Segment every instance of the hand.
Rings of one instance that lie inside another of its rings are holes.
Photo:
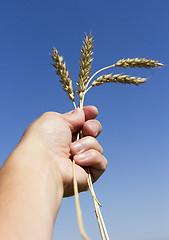
[[[21,141],[21,142],[30,141],[31,151],[33,150],[31,145],[32,139],[34,143],[33,148],[39,149],[43,148],[43,155],[47,156],[46,161],[50,165],[51,165],[55,175],[60,175],[62,179],[64,191],[64,196],[69,196],[73,195],[73,171],[72,158],[74,157],[76,164],[76,176],[78,184],[79,191],[84,191],[88,189],[87,178],[87,174],[83,167],[89,167],[91,172],[93,183],[99,178],[106,168],[107,162],[103,155],[102,156],[103,152],[102,148],[96,140],[95,137],[97,137],[101,131],[101,126],[98,121],[93,119],[97,116],[98,112],[96,108],[91,106],[87,106],[89,107],[84,107],[83,111],[79,109],[70,112],[65,114],[61,114],[54,112],[49,112],[44,114],[32,124],[26,131]],[[77,133],[81,128],[85,137],[77,141],[74,141]],[[74,142],[72,144],[72,138]]]

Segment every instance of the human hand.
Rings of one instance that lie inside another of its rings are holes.
[[[60,114],[55,112],[49,112],[44,114],[29,126],[24,135],[21,141],[21,145],[28,141],[30,147],[30,151],[34,152],[38,152],[38,159],[41,159],[40,154],[43,154],[43,160],[45,158],[46,164],[50,166],[55,176],[59,174],[62,180],[64,192],[64,196],[69,196],[73,195],[73,167],[72,158],[74,157],[76,163],[76,167],[75,169],[79,192],[84,191],[88,189],[87,174],[83,167],[89,167],[93,182],[94,182],[99,178],[106,168],[107,162],[103,155],[103,151],[101,146],[95,139],[101,131],[101,126],[99,122],[93,119],[98,115],[98,110],[92,106],[87,106],[82,110],[78,109],[64,114]],[[81,128],[85,137],[77,141],[75,141],[76,134]]]

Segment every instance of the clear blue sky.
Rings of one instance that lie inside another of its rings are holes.
[[[120,84],[113,84],[101,86],[91,90],[86,97],[85,105],[96,105],[99,110],[98,120],[102,122],[103,130],[98,139],[103,147],[105,155],[109,162],[107,170],[103,177],[95,185],[96,194],[103,206],[102,211],[111,240],[169,240],[169,107],[169,1],[165,0],[119,1],[108,0],[103,1],[55,0],[42,1],[32,0],[7,0],[0,2],[0,134],[0,167],[11,151],[15,148],[25,129],[32,121],[46,111],[52,111],[65,112],[71,110],[73,106],[62,89],[54,70],[51,65],[52,60],[49,55],[52,51],[52,47],[56,47],[64,57],[74,85],[78,79],[80,51],[85,32],[89,34],[91,29],[95,40],[94,50],[93,73],[100,68],[113,63],[122,58],[145,57],[154,59],[165,63],[166,67],[155,70],[137,70],[113,69],[114,73],[127,73],[144,77],[151,77],[146,84],[139,86],[124,86]],[[74,202],[74,198],[64,199],[56,222],[53,239],[68,239],[79,240],[80,236],[78,230]],[[93,240],[100,239],[92,199],[88,193],[81,193],[80,197],[86,230]]]

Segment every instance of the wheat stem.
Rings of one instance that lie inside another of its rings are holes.
[[[85,94],[93,87],[92,85],[86,89]]]
[[[100,208],[98,204],[98,201],[96,201],[97,198],[96,197],[93,186],[91,176],[92,175],[88,174],[88,182],[90,189],[91,193],[92,191],[93,200],[95,208],[96,215],[98,222],[99,227],[101,235],[102,237],[102,232],[104,232],[106,239],[107,240],[109,240],[108,232],[107,232],[106,228],[101,212]],[[102,239],[104,239],[103,236]]]
[[[90,169],[88,168],[86,168],[86,172],[88,173],[88,184],[91,194],[93,198],[94,208],[95,206],[95,211],[99,227],[101,236],[102,238],[102,240],[105,240],[104,233],[106,237],[107,235],[108,237],[107,231],[105,227],[105,226],[102,215],[100,210],[99,205],[102,206],[98,200],[97,200],[94,190],[91,177]],[[85,93],[84,93],[82,98],[80,99],[79,106],[81,108],[83,108],[84,99]],[[109,236],[108,238],[105,239],[108,240],[109,240]]]
[[[75,101],[73,101],[74,108],[76,109],[77,108],[76,105]]]
[[[100,216],[98,215],[98,211],[95,210],[96,215],[97,219],[100,232],[102,239],[103,240],[105,240],[105,237],[103,228],[101,222]],[[93,200],[95,208],[95,209],[99,210],[98,209],[97,203],[94,198]]]
[[[80,233],[83,239],[86,240],[89,238],[87,236],[84,229],[82,216],[81,211],[79,198],[78,189],[77,181],[75,171],[75,162],[73,159],[73,176],[74,188],[75,202],[77,215],[77,219]],[[103,230],[101,225],[101,221],[99,216],[98,209],[96,206],[95,202],[101,206],[102,206],[98,200],[97,200],[93,187],[90,186],[92,186],[92,182],[89,168],[86,168],[86,172],[88,173],[88,179],[89,179],[88,183],[91,194],[93,198],[96,214],[99,226],[100,232],[101,232],[102,240],[105,240],[103,233]],[[80,100],[79,104],[79,108],[83,109],[83,106],[84,96],[83,99]],[[80,137],[81,139],[83,136],[82,132],[80,131],[77,135],[77,139],[78,141]]]
[[[99,228],[103,230],[101,231],[103,231],[106,238],[106,240],[110,240],[106,229],[105,224],[103,220],[103,218],[99,207],[97,203],[97,202],[94,201],[95,207],[97,210],[97,217],[99,220]]]
[[[110,68],[115,67],[115,64],[108,66],[101,69],[94,73],[90,78],[86,86],[86,88],[87,88],[92,79],[99,73],[102,71],[103,71]]]
[[[80,232],[81,235],[84,240],[89,240],[89,239],[86,233],[85,232],[83,224],[82,215],[81,211],[79,198],[78,191],[78,186],[76,177],[75,168],[75,160],[73,160],[73,178],[74,188],[75,202],[77,215],[78,223],[79,228]]]
[[[84,229],[83,221],[82,216],[80,204],[78,189],[78,186],[76,177],[75,164],[76,164],[74,158],[73,161],[73,186],[74,188],[75,202],[77,216],[77,220],[79,228],[80,233],[83,239],[85,240],[89,240],[89,239]],[[78,132],[77,136],[77,140],[79,140],[80,136],[80,132]],[[73,102],[73,103],[76,110],[76,105],[74,101]]]
[[[94,194],[92,190],[90,185],[89,184],[89,189],[93,198],[98,204],[101,208],[102,206],[102,205],[98,200]],[[88,177],[91,178],[91,175],[89,171]]]

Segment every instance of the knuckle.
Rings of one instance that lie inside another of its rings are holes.
[[[55,119],[55,120],[60,118],[60,115],[62,115],[56,112],[48,111],[44,113],[41,115],[41,118],[46,119]]]
[[[54,115],[56,113],[49,111],[44,113],[43,112],[42,117],[48,118]]]

